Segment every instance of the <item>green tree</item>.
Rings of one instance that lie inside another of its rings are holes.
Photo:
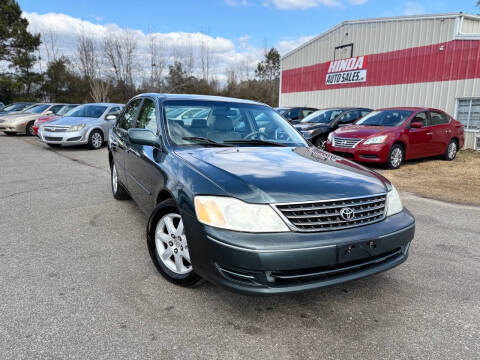
[[[261,100],[273,106],[277,105],[278,103],[279,82],[280,76],[280,55],[277,50],[278,49],[272,47],[269,51],[265,53],[264,59],[258,63],[255,72],[256,77],[261,81],[261,87],[263,87],[265,92],[265,97]]]
[[[11,100],[12,93],[11,89],[15,89],[15,94],[20,94],[20,97],[27,99],[32,97],[33,85],[41,81],[41,75],[33,71],[33,67],[37,59],[34,53],[38,48],[40,44],[40,34],[31,34],[27,29],[28,25],[28,21],[21,16],[22,12],[17,2],[13,0],[0,0],[0,61],[5,61],[13,72],[8,74],[2,74],[1,79],[0,96],[5,97],[7,101]]]

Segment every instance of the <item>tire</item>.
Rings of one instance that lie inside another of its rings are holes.
[[[17,134],[14,132],[3,132],[8,136],[14,136]]]
[[[111,169],[111,184],[112,194],[115,199],[120,200],[125,200],[130,199],[130,197],[128,193],[125,189],[123,185],[118,181],[118,177],[115,164],[112,164]]]
[[[61,146],[61,144],[55,144],[47,143],[48,146],[54,148],[60,148]]]
[[[401,165],[404,159],[404,149],[401,145],[397,144],[394,144],[391,148],[388,156],[386,166],[390,169],[398,169]]]
[[[326,143],[327,139],[323,137],[320,137],[316,139],[315,138],[314,142],[313,142],[316,147],[323,150],[326,150]]]
[[[202,278],[194,272],[190,259],[187,240],[183,226],[183,221],[175,202],[172,200],[167,200],[160,203],[153,212],[149,220],[147,231],[147,242],[150,255],[153,262],[160,274],[168,281],[174,284],[185,287],[191,287],[196,286],[202,283]]]
[[[447,146],[445,152],[442,157],[443,157],[444,160],[450,161],[454,160],[458,151],[458,145],[456,141],[457,140],[452,139]]]
[[[26,135],[31,136],[35,136],[35,133],[33,128],[34,126],[34,122],[32,121],[33,122],[29,122],[26,126]]]
[[[88,141],[88,147],[93,150],[97,150],[101,148],[103,145],[104,140],[102,132],[99,130],[94,130],[90,133]]]

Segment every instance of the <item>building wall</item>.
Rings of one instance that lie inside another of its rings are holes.
[[[468,34],[480,34],[480,21],[466,18],[464,18],[462,23],[461,32],[461,33]]]
[[[343,24],[316,38],[282,58],[282,70],[286,70],[325,62],[333,60],[335,47],[353,43],[353,56],[380,53],[450,41],[454,38],[456,18],[427,18],[423,20],[416,17],[402,21],[393,21],[371,20],[359,23],[349,24]]]

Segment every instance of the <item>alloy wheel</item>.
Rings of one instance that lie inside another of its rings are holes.
[[[102,137],[100,133],[96,132],[95,131],[92,135],[92,137],[91,142],[94,148],[100,148],[102,144]]]
[[[176,274],[180,275],[189,274],[192,270],[192,266],[190,260],[190,256],[182,218],[179,214],[171,213],[163,216],[158,222],[155,233],[155,247],[159,258],[168,269]]]
[[[116,167],[114,164],[112,167],[112,185],[114,193],[117,193],[118,185],[118,177]]]
[[[453,159],[455,157],[457,150],[457,146],[455,142],[453,141],[449,144],[448,149],[448,155],[449,159]]]
[[[403,154],[402,150],[398,147],[397,147],[395,148],[394,148],[391,154],[391,162],[392,166],[396,168],[399,167],[403,159]]]

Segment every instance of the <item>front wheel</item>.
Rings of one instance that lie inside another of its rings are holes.
[[[404,158],[404,151],[403,147],[397,144],[394,144],[391,148],[388,157],[387,162],[386,164],[388,168],[393,169],[398,169],[402,163]]]
[[[128,193],[123,186],[119,181],[116,166],[114,163],[111,168],[111,185],[113,197],[118,200],[126,200],[130,198],[129,194]]]
[[[195,273],[193,269],[190,257],[189,247],[185,231],[183,220],[175,203],[173,200],[166,200],[158,205],[150,218],[147,242],[151,258],[160,274],[168,281],[180,286],[191,287],[201,283],[202,278]]]
[[[17,134],[14,132],[3,132],[8,136],[14,136]]]
[[[101,148],[103,144],[103,136],[100,130],[93,130],[90,134],[88,141],[88,145],[90,149],[96,150]]]
[[[445,153],[443,155],[443,159],[449,161],[450,161],[454,160],[458,151],[458,147],[456,141],[452,139],[447,146]]]
[[[35,136],[34,127],[34,123],[33,121],[29,123],[26,126],[26,135],[31,136]]]

